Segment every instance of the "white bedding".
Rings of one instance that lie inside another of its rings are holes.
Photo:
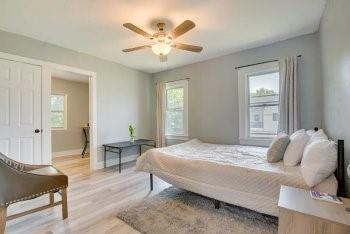
[[[300,166],[294,167],[284,167],[283,162],[273,163],[268,163],[266,159],[266,154],[267,148],[250,146],[209,144],[195,139],[188,142],[163,148],[151,149],[146,152],[137,160],[136,169],[142,171],[152,173],[164,180],[178,187],[229,203],[241,206],[264,213],[277,216],[279,211],[277,207],[279,191],[281,185],[287,185],[302,188],[309,189],[302,176],[300,170]],[[337,190],[337,181],[333,174],[313,189],[324,192],[335,194]]]

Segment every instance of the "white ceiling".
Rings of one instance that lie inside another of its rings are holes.
[[[326,0],[166,0],[107,0],[101,1],[89,0],[0,0],[0,29],[26,36],[105,59],[117,62],[136,69],[151,73],[169,69],[246,49],[268,44],[293,37],[317,31]],[[203,51],[199,54],[173,49],[170,53],[167,63],[160,63],[157,57],[149,49],[124,54],[121,49],[147,44],[148,40],[124,28],[122,24],[129,21],[151,33],[155,30],[154,23],[158,20],[163,20],[173,27],[187,19],[192,20],[197,24],[195,28],[176,40],[180,42],[204,46]]]

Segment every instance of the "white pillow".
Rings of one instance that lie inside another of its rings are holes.
[[[301,162],[304,150],[304,149],[306,145],[309,141],[310,137],[306,132],[304,129],[302,129],[297,131],[290,136],[290,141],[289,145],[288,145],[283,158],[284,162],[284,165],[289,166],[295,166]]]
[[[311,130],[307,130],[306,133],[311,137],[316,131],[313,129],[309,129]]]
[[[312,141],[321,139],[328,140],[328,136],[326,135],[322,129],[318,129],[320,130],[314,132],[311,136],[310,140]]]
[[[318,139],[313,141],[305,147],[301,163],[301,172],[306,183],[309,187],[313,187],[321,182],[335,171],[337,166],[337,153],[336,144],[332,141],[322,139]]]

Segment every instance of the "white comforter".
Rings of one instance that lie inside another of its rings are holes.
[[[250,146],[209,144],[195,139],[185,143],[167,147],[149,150],[142,155],[137,161],[136,168],[141,171],[152,173],[166,181],[178,187],[233,204],[238,205],[261,212],[278,216],[278,211],[277,206],[279,191],[281,185],[287,185],[302,188],[309,189],[304,181],[300,172],[300,167],[285,167],[282,162],[276,163],[268,163],[266,160],[266,154],[267,148]],[[336,178],[332,175],[313,189],[325,192],[336,193],[337,185]]]

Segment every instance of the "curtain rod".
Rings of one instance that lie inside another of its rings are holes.
[[[258,63],[257,63],[246,65],[235,67],[236,70],[242,68],[251,66],[263,64],[272,62],[276,62],[280,60],[276,59],[274,60],[266,61]],[[297,58],[303,57],[302,56],[302,55],[298,55]]]
[[[190,80],[190,78],[186,78],[182,79],[175,80],[169,81],[163,83],[169,83],[179,81],[186,80]],[[154,83],[156,84],[159,82]]]

